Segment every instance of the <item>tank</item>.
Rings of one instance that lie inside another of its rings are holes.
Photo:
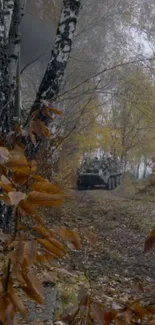
[[[121,184],[121,177],[122,173],[118,163],[116,160],[111,157],[107,157],[105,156],[100,159],[97,158],[99,157],[91,158],[85,158],[80,167],[77,171],[77,189],[79,190],[97,187],[101,186],[106,188],[108,190],[112,190]]]

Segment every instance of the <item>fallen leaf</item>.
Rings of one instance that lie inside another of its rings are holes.
[[[25,199],[26,199],[26,194],[21,192],[9,192],[8,195],[10,199],[12,205],[13,205],[17,206],[19,203],[21,201]]]
[[[11,156],[8,150],[4,147],[0,147],[0,164],[4,164],[8,162]]]

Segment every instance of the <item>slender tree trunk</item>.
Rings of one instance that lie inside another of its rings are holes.
[[[15,100],[16,96],[17,78],[17,72],[18,62],[20,50],[20,24],[22,16],[23,16],[26,3],[26,0],[1,0],[0,3],[0,130],[2,135],[9,132],[13,129],[14,125],[14,116],[16,116],[15,111],[16,105]],[[8,207],[2,202],[0,202],[0,209],[1,221],[3,224],[3,231],[7,230],[12,212],[12,207]]]
[[[144,157],[144,166],[143,175],[143,179],[146,179],[147,173],[147,159],[148,158]]]
[[[16,87],[15,100],[14,115],[15,121],[20,121],[21,109],[21,97],[20,80],[20,53],[19,51],[18,57],[18,61],[16,75]]]
[[[138,162],[136,168],[136,178],[139,179],[139,174],[140,166],[140,162]]]
[[[125,173],[127,168],[127,163],[128,157],[127,156],[127,152],[123,152],[121,156],[121,167],[123,171],[123,173]]]
[[[43,78],[37,93],[36,98],[32,107],[30,111],[29,118],[30,119],[32,114],[37,108],[40,112],[37,117],[38,118],[44,121],[48,124],[48,120],[42,113],[42,109],[44,106],[42,100],[48,101],[52,103],[60,91],[63,84],[64,75],[69,58],[70,53],[72,48],[73,38],[75,34],[77,23],[79,13],[81,5],[81,0],[63,0],[63,4],[60,18],[57,30],[55,42],[54,46],[51,53],[51,57],[48,64]],[[30,159],[34,159],[35,156],[40,146],[40,141],[37,142],[37,146],[34,145],[29,138],[26,153]]]
[[[24,10],[25,0],[1,0],[0,5],[0,39],[0,126],[2,132],[8,132],[12,129],[13,125],[13,119],[14,115],[16,86],[16,75],[17,71],[18,59],[20,48],[20,25],[21,19],[23,15]]]

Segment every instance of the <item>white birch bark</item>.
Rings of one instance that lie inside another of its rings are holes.
[[[13,121],[12,118],[14,115],[14,108],[16,88],[16,79],[18,59],[20,48],[20,21],[22,17],[24,12],[24,8],[25,0],[0,0],[0,133],[4,132],[8,132],[11,130]],[[10,218],[12,214],[12,208],[7,206],[2,202],[0,202],[0,215],[2,219],[3,227],[4,232],[9,224]]]
[[[64,75],[67,64],[71,50],[72,46],[73,38],[75,34],[77,22],[78,17],[81,5],[81,0],[63,0],[63,5],[60,20],[58,25],[56,37],[54,47],[51,53],[51,57],[49,61],[48,65],[41,83],[36,97],[36,100],[33,106],[34,108],[39,105],[40,107],[40,100],[43,99],[49,100],[53,100],[59,92],[61,88]]]
[[[79,13],[81,6],[81,0],[63,0],[63,4],[55,41],[53,49],[51,53],[51,57],[48,64],[37,94],[36,99],[30,111],[29,118],[34,110],[39,109],[40,113],[38,114],[38,118],[44,121],[48,124],[49,122],[41,112],[43,106],[42,101],[44,99],[50,101],[54,101],[54,100],[60,91],[62,86],[64,76],[70,53],[72,48],[73,38],[75,34]],[[32,143],[30,139],[28,141],[26,152],[30,159],[34,159],[35,156],[40,146],[40,142],[39,138],[36,146]]]

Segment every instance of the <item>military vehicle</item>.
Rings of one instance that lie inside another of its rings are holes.
[[[122,174],[118,164],[112,157],[108,157],[104,156],[100,159],[97,158],[99,157],[91,158],[86,158],[77,171],[77,188],[78,190],[82,190],[90,188],[93,188],[97,186],[103,186],[107,188],[105,189],[112,190],[115,188],[119,185],[120,185],[121,180],[121,176]]]

